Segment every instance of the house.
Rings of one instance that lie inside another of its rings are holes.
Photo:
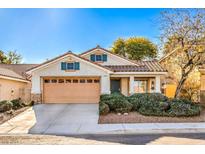
[[[28,77],[25,73],[26,70],[32,67],[36,66],[37,65],[29,64],[0,64],[0,101],[5,100],[10,100],[14,99],[21,98],[26,101],[30,100],[30,92],[31,86],[30,81]]]
[[[201,103],[205,103],[205,65],[203,65],[199,68],[200,74],[200,101]]]
[[[151,61],[139,61],[135,62],[114,54],[107,50],[98,46],[78,55],[71,52],[66,53],[43,63],[28,69],[26,73],[32,76],[31,81],[32,86],[31,91],[32,98],[35,102],[52,103],[98,103],[101,94],[109,94],[112,92],[120,92],[127,96],[135,93],[152,92],[161,92],[161,77],[167,74],[167,71],[161,67],[159,63],[155,60]]]

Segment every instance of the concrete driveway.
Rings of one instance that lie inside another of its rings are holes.
[[[112,126],[108,124],[109,125],[99,125],[98,122],[98,104],[40,104],[35,106],[34,105],[33,109],[35,113],[36,121],[35,125],[29,130],[29,133],[34,134],[56,134],[60,135],[75,134],[85,134],[100,133],[118,130],[123,130],[123,128],[121,124],[117,124]]]
[[[199,123],[147,123],[125,124],[126,123],[118,124],[98,124],[98,104],[40,104],[32,107],[1,125],[0,126],[0,134],[26,134],[24,133],[36,134],[64,135],[100,134],[125,134],[148,133],[194,133],[205,132],[205,122]]]

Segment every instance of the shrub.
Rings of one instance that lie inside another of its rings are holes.
[[[170,106],[170,110],[168,112],[170,116],[195,116],[200,114],[201,109],[199,105],[197,104],[195,104],[188,100],[182,99],[171,99],[170,101],[169,99]]]
[[[5,101],[1,101],[0,104],[0,112],[4,112],[8,111],[12,109],[13,104],[9,101],[3,100]]]
[[[152,106],[157,104],[149,104],[152,103],[157,103],[167,101],[168,99],[167,97],[159,93],[137,93],[139,94],[134,94],[129,97],[128,96],[128,101],[133,105],[133,109],[134,111],[138,111],[140,107],[144,106],[144,107],[148,105],[149,106],[151,105]],[[168,104],[166,104],[162,103],[162,106],[166,108],[168,108]],[[147,105],[145,104],[148,103]]]
[[[18,99],[11,100],[11,101],[13,105],[12,109],[16,110],[17,109],[21,108],[25,106],[22,100],[20,99],[22,98],[18,98]]]
[[[99,105],[99,113],[100,115],[104,115],[108,114],[110,110],[108,105],[104,103],[100,102]]]
[[[109,107],[110,111],[125,113],[123,112],[130,112],[132,110],[132,106],[134,106],[130,103],[129,102],[125,96],[121,94],[117,93],[112,93],[114,94],[107,95],[109,94],[101,95],[101,102],[107,104]]]

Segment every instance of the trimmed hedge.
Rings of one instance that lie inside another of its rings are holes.
[[[165,96],[159,93],[148,93],[134,94],[128,97],[126,97],[123,95],[118,93],[114,93],[109,95],[110,94],[101,95],[100,100],[100,114],[108,113],[110,111],[113,112],[119,112],[121,113],[130,112],[131,110],[136,111],[143,115],[150,116],[169,116],[173,117],[188,116],[195,116],[200,114],[201,108],[198,104],[195,104],[188,100],[184,99],[169,99]],[[109,111],[108,110],[109,107]]]
[[[11,110],[13,106],[12,102],[5,100],[1,101],[0,102],[0,112],[5,112]]]

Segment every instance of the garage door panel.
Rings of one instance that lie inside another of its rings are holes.
[[[101,84],[92,82],[93,83],[79,83],[79,80],[78,83],[44,83],[43,90],[43,94],[44,92],[43,98],[45,103],[98,103],[99,101],[100,89],[100,85]],[[86,79],[85,77],[85,81],[87,81]],[[98,80],[100,79],[95,79]]]

